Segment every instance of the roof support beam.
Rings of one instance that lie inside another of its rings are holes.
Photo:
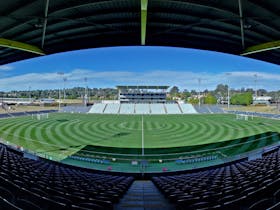
[[[242,4],[242,0],[238,0],[239,9],[240,23],[241,34],[242,48],[243,50],[245,47],[244,32],[244,26],[243,15]]]
[[[246,48],[242,54],[239,55],[247,55],[261,52],[266,51],[272,50],[275,49],[279,49],[280,47],[280,40],[276,41],[275,41],[264,43],[257,45],[252,46],[247,48],[247,50]]]
[[[45,54],[41,49],[36,46],[28,44],[21,42],[11,40],[2,38],[0,38],[0,45],[1,47],[5,47],[15,49],[24,51],[34,53],[34,54],[45,55]]]
[[[46,0],[45,8],[44,17],[43,28],[42,37],[41,48],[43,49],[44,47],[45,37],[47,24],[48,14],[49,0]]]
[[[141,45],[145,45],[146,41],[146,33],[147,17],[147,12],[148,0],[141,0]]]

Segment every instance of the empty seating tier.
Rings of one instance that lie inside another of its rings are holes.
[[[264,156],[263,158],[249,161],[243,161],[235,163],[232,163],[226,166],[196,172],[192,172],[180,175],[152,177],[154,182],[169,199],[171,201],[177,204],[177,209],[266,209],[272,205],[279,206],[275,203],[280,202],[280,193],[278,193],[280,186],[280,154],[279,150]]]
[[[89,113],[93,113],[102,114],[105,108],[106,104],[100,103],[96,104],[94,104],[89,111]]]
[[[134,178],[128,176],[106,175],[72,167],[52,162],[41,160],[34,160],[23,158],[21,153],[7,149],[5,145],[0,145],[0,209],[18,209],[17,206],[21,209],[108,209],[113,209],[113,204],[119,201],[132,183]]]
[[[104,111],[104,114],[116,114],[118,113],[120,108],[120,104],[114,103],[110,104],[107,104],[107,105]]]
[[[182,113],[178,105],[179,104],[165,104],[165,109],[166,107],[167,114],[182,114]]]
[[[217,113],[224,113],[223,109],[216,105],[206,105],[202,104],[204,105],[196,105],[195,108],[198,113],[206,114]]]
[[[120,108],[120,112],[118,113],[123,114],[134,114],[135,112],[135,104],[121,104]]]
[[[197,112],[191,104],[179,104],[179,106],[180,106],[183,113],[186,114],[192,114],[197,113]]]
[[[223,109],[216,105],[211,105],[213,106],[209,105],[208,107],[212,113],[224,113]]]
[[[85,113],[90,112],[88,111],[92,108],[91,107],[85,106],[70,106],[72,105],[68,106],[62,107],[62,112],[77,113]]]
[[[193,106],[190,104],[180,104],[174,103],[172,104],[154,103],[148,104],[150,103],[121,103],[123,104],[115,103],[97,103],[92,106],[88,113],[109,114],[188,114],[197,113]],[[209,109],[205,110],[209,113]]]
[[[150,109],[149,104],[135,104],[135,113],[138,114],[150,114]]]
[[[198,113],[205,114],[210,114],[211,113],[208,107],[203,105],[199,106],[200,105],[196,105],[195,108]]]
[[[164,105],[162,104],[150,104],[151,113],[154,114],[166,114],[164,107]]]

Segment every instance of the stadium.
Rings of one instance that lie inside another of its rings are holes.
[[[117,98],[109,100],[96,100],[91,103],[86,87],[82,97],[83,103],[73,105],[62,105],[60,89],[58,103],[53,99],[43,99],[38,103],[49,105],[49,110],[41,105],[35,110],[11,111],[9,104],[27,106],[37,103],[30,98],[2,98],[0,120],[0,209],[149,209],[153,210],[160,209],[280,209],[279,143],[280,137],[280,114],[229,109],[229,94],[225,105],[216,105],[201,104],[200,92],[198,96],[199,103],[193,104],[177,99],[168,99],[169,85],[120,85],[116,86]],[[272,41],[280,34],[279,15],[275,12],[280,6],[276,1],[259,2],[255,1],[159,1],[155,0],[111,1],[40,1],[30,0],[23,4],[18,1],[2,2],[0,10],[4,15],[0,17],[2,37],[0,40],[0,63],[5,64],[39,56],[78,49],[117,46],[145,45],[185,47],[211,50],[246,56],[274,63],[279,65],[279,41]],[[244,31],[250,23],[254,27],[256,22],[274,33],[263,33],[263,28],[253,31]],[[186,13],[191,11],[196,16],[195,20]],[[109,26],[105,23],[108,19],[115,23]],[[190,30],[193,35],[183,33],[185,29]],[[214,29],[209,29],[208,22]],[[268,15],[264,20],[262,15]],[[194,21],[189,27],[189,21]],[[169,20],[169,24],[162,22]]]

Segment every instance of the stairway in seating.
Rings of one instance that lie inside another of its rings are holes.
[[[156,187],[153,183],[152,181],[146,180],[138,180],[133,182],[133,183],[125,195],[115,207],[114,209],[119,210],[172,210],[176,208],[161,194],[161,193]]]

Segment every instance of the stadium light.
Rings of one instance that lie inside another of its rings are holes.
[[[201,78],[198,78],[199,88],[198,92],[199,90],[199,97],[198,95],[199,99],[199,108],[201,105],[201,98],[200,94],[201,96],[200,90],[201,82]]]
[[[227,95],[227,100],[228,110],[230,106],[230,91],[229,82],[229,78],[231,75],[232,74],[228,72],[229,73],[226,73],[227,78],[228,76],[228,82]]]
[[[58,111],[62,110],[61,109],[61,91],[59,87],[59,101],[58,106],[59,104]],[[64,74],[64,72],[57,72],[57,73],[59,76],[63,76]]]
[[[64,102],[66,97],[65,88],[65,84],[67,80],[67,77],[64,77],[63,79],[64,85],[63,87],[64,95],[63,99],[64,97]]]
[[[257,79],[258,75],[256,74],[254,74],[255,80],[254,79],[255,85],[255,97],[257,97]]]
[[[85,83],[85,87],[84,100],[84,104],[87,105],[87,100],[88,96],[86,95],[88,95],[87,84],[87,77],[84,78]]]

